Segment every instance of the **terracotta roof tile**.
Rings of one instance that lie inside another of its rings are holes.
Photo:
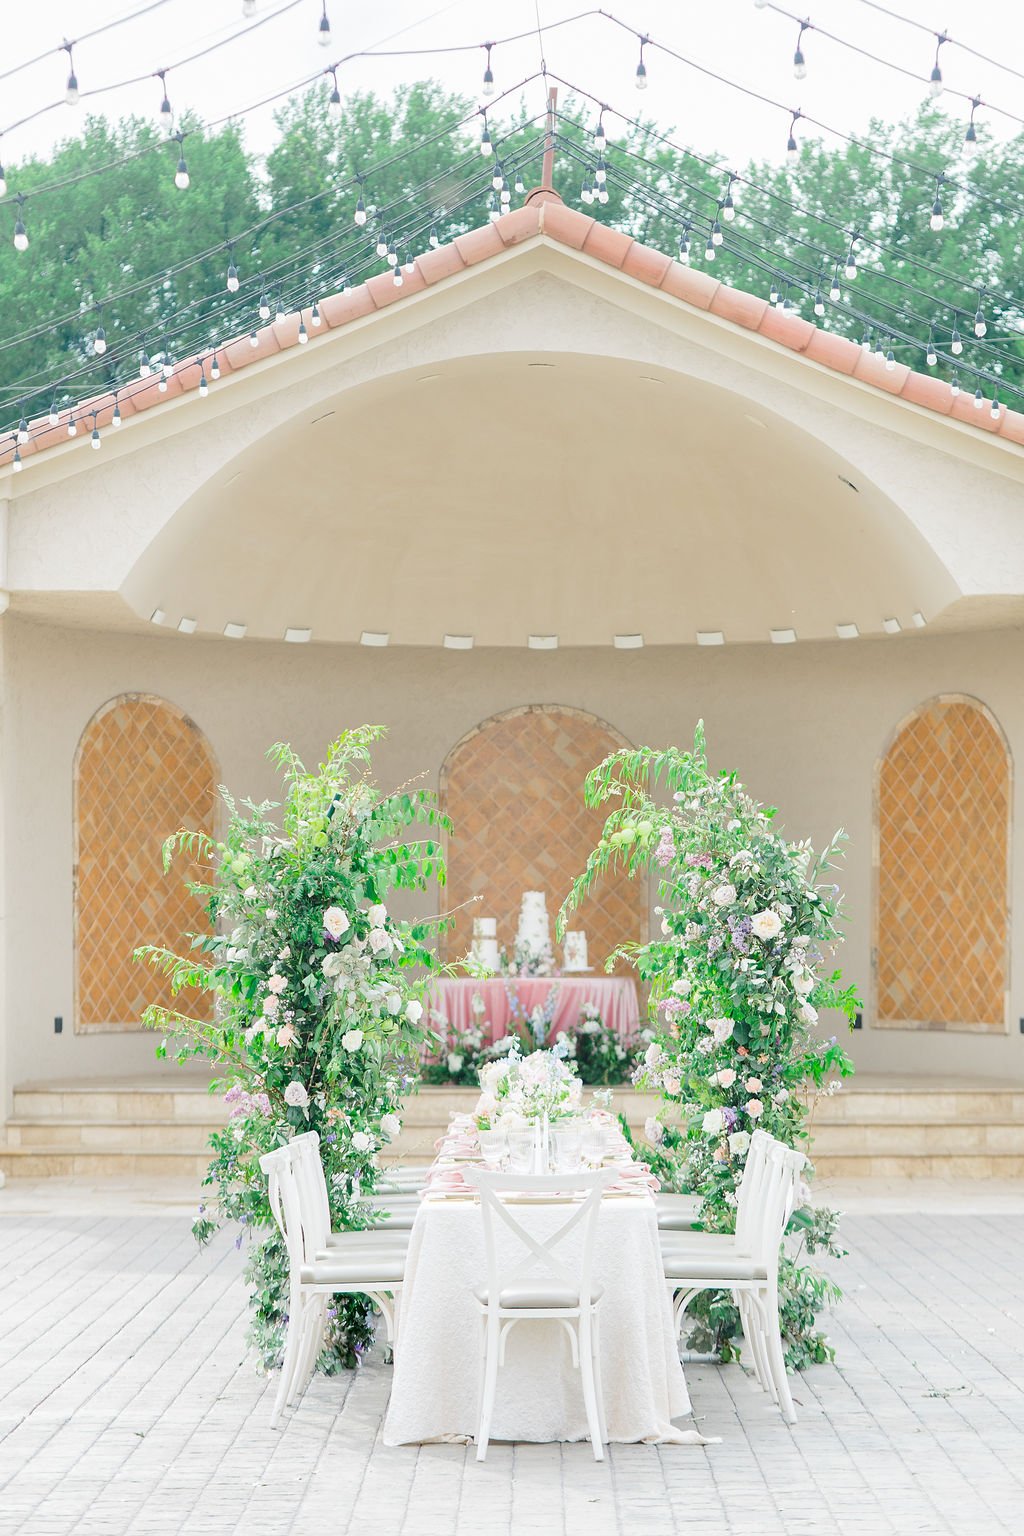
[[[670,258],[660,252],[634,241],[627,252],[621,270],[628,275],[653,287],[660,287],[665,278],[672,263]]]
[[[995,420],[988,405],[976,411],[970,391],[953,398],[945,382],[899,364],[891,371],[849,339],[826,332],[801,317],[784,317],[758,296],[726,286],[705,271],[685,266],[576,210],[567,208],[551,190],[538,188],[524,206],[421,255],[399,288],[388,270],[350,291],[325,297],[318,305],[325,325],[334,330],[452,277],[516,244],[540,235],[610,266],[697,309],[709,310],[722,320],[780,344],[837,373],[847,375],[941,415],[946,415],[1024,447],[1024,414],[1002,408]],[[214,349],[223,375],[297,345],[299,321],[297,313],[259,329],[255,348],[246,334]],[[178,363],[163,392],[156,376],[127,384],[119,393],[122,417],[129,417],[199,387],[199,356]],[[67,410],[53,428],[45,416],[30,423],[31,439],[21,450],[22,459],[67,442]],[[88,436],[93,408],[100,426],[109,424],[114,400],[110,392],[75,407],[80,439]],[[0,464],[10,464],[15,446],[9,437],[0,450]],[[310,341],[319,334],[305,311]]]
[[[660,285],[662,291],[695,307],[706,310],[714,308],[715,301],[722,286],[719,280],[702,271],[694,269],[680,262],[671,262]]]

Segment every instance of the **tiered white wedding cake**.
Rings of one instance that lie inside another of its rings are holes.
[[[545,894],[541,892],[523,892],[514,950],[515,966],[520,974],[549,975],[555,971],[554,957],[550,939],[550,927]]]

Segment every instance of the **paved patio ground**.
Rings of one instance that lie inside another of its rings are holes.
[[[989,1536],[1020,1529],[1024,1476],[1024,1200],[1018,1190],[850,1192],[845,1237],[851,1252],[839,1267],[848,1298],[832,1319],[839,1365],[817,1368],[797,1381],[800,1423],[790,1431],[739,1367],[690,1363],[687,1372],[698,1425],[723,1441],[707,1448],[614,1446],[604,1466],[595,1465],[588,1446],[495,1446],[481,1468],[468,1447],[383,1448],[378,1435],[390,1385],[390,1368],[375,1362],[350,1377],[317,1380],[282,1433],[269,1430],[270,1387],[245,1358],[242,1259],[228,1236],[199,1253],[180,1205],[163,1194],[8,1185],[0,1201],[0,1532],[52,1536],[246,1532],[253,1536],[329,1531],[332,1536],[613,1536],[727,1536],[872,1536],[905,1532]]]

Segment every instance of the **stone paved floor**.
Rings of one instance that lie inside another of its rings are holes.
[[[604,1466],[594,1464],[588,1446],[495,1446],[482,1468],[463,1447],[383,1448],[378,1437],[391,1371],[377,1362],[350,1378],[316,1381],[282,1434],[268,1430],[269,1387],[244,1357],[241,1257],[226,1237],[202,1254],[194,1248],[184,1212],[155,1198],[31,1191],[12,1184],[0,1196],[0,1532],[51,1536],[245,1532],[257,1536],[328,1530],[332,1536],[579,1536],[704,1536],[815,1536],[909,1532],[988,1536],[1019,1530],[1024,1464],[1024,1213],[1020,1192],[945,1201],[889,1190],[874,1213],[869,1192],[852,1199],[844,1230],[851,1253],[839,1268],[848,1294],[831,1325],[841,1364],[808,1372],[796,1385],[801,1423],[787,1429],[740,1368],[690,1363],[687,1372],[698,1424],[723,1442],[705,1449],[614,1446]]]

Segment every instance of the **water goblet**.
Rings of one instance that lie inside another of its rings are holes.
[[[533,1169],[535,1141],[535,1132],[531,1126],[524,1129],[511,1129],[508,1134],[508,1149],[511,1172],[519,1173],[531,1173]]]
[[[556,1170],[560,1172],[576,1172],[580,1166],[583,1135],[582,1129],[578,1123],[570,1122],[554,1128]]]
[[[479,1130],[479,1142],[481,1153],[488,1168],[495,1168],[499,1167],[506,1153],[507,1139],[505,1129]]]

